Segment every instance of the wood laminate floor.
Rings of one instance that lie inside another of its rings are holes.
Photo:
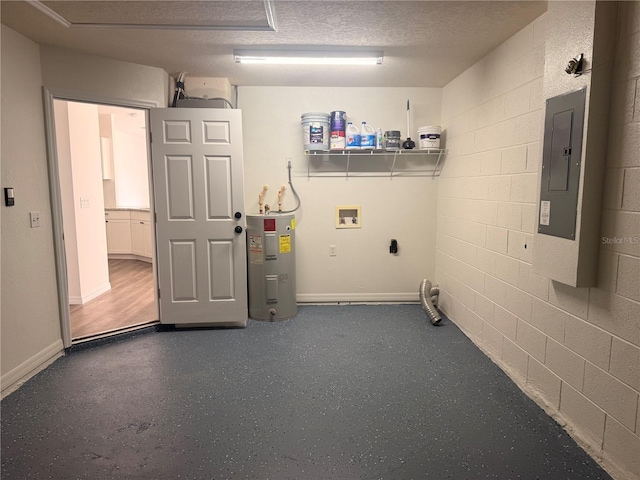
[[[109,260],[109,275],[111,290],[83,305],[70,305],[72,339],[96,335],[136,325],[148,323],[158,319],[153,290],[154,285],[152,264],[136,260]]]

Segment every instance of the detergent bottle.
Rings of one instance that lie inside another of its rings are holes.
[[[380,129],[379,127],[376,133],[376,147],[374,147],[378,150],[383,149],[383,135],[381,127]]]
[[[353,125],[353,122],[348,122],[346,130],[346,149],[361,149],[361,135],[359,130],[357,126]]]
[[[374,149],[376,144],[376,134],[375,130],[372,126],[368,125],[363,120],[362,124],[361,135],[361,149],[365,149],[370,150]]]

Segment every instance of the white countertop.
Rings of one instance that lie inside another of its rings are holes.
[[[146,212],[150,212],[150,209],[148,208],[125,207],[105,207],[105,211],[133,211]]]

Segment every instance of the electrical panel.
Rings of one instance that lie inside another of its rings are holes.
[[[548,99],[546,105],[541,183],[538,228],[538,233],[575,240],[578,196],[581,164],[583,131],[585,110],[586,88]]]

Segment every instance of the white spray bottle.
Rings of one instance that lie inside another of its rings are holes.
[[[376,134],[376,143],[375,147],[377,151],[378,150],[383,149],[383,136],[382,129],[380,128],[378,128]]]

